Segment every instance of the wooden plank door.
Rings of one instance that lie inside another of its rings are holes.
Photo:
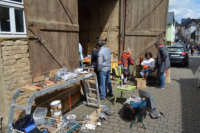
[[[79,37],[78,30],[79,32],[78,19],[78,0],[25,0],[24,3],[25,7],[25,11],[26,21],[28,31],[29,45],[31,65],[32,76],[35,77],[41,75],[47,75],[50,70],[60,68],[65,66],[69,69],[73,69],[79,66],[79,54],[78,49]]]
[[[166,31],[166,27],[168,10],[168,6],[169,0],[122,0],[121,3],[121,11],[121,34],[123,38],[124,36],[124,44],[122,48],[126,49],[130,47],[133,48],[133,57],[137,60],[137,64],[139,59],[142,54],[143,56],[146,51],[151,51],[154,55],[155,58],[156,50],[153,44],[158,40],[159,35]]]

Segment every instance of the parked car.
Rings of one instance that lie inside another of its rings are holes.
[[[176,63],[181,64],[182,64],[182,65],[187,67],[189,64],[189,57],[184,44],[172,44],[174,45],[167,46],[169,54],[170,62],[173,63],[178,64]]]

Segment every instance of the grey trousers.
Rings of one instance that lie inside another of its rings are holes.
[[[152,112],[152,110],[156,110],[156,109],[153,96],[152,97],[151,93],[148,92],[140,89],[138,91],[141,98],[146,98],[147,100],[147,107],[148,105],[148,99],[150,103],[150,108]]]

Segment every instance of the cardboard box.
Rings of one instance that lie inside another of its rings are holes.
[[[170,69],[168,69],[168,73],[167,71],[165,78],[165,83],[171,83],[171,82]]]
[[[142,78],[135,78],[135,83],[137,87],[137,89],[146,89],[146,80],[145,80]]]

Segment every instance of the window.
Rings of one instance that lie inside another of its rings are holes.
[[[22,0],[9,0],[12,1],[21,2],[22,4]]]
[[[4,7],[0,7],[0,15],[1,13],[0,18],[0,31],[10,32],[11,31],[10,28],[10,21],[9,12],[9,8]]]
[[[15,9],[15,20],[16,24],[15,22],[16,28],[16,32],[24,32],[24,28],[23,17],[23,10],[21,10]]]
[[[168,51],[171,52],[184,52],[186,50],[184,48],[180,47],[168,47]]]
[[[24,9],[23,0],[1,0],[0,3],[0,37],[26,37],[26,29],[25,24]]]

